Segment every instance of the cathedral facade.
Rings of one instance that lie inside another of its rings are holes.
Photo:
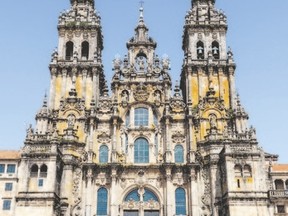
[[[265,153],[258,145],[254,128],[248,126],[248,116],[241,104],[235,89],[235,64],[232,51],[226,45],[227,22],[225,14],[215,8],[215,0],[193,0],[192,5],[185,17],[183,40],[184,57],[180,81],[173,86],[169,72],[170,62],[168,58],[159,58],[156,52],[157,43],[149,35],[144,19],[142,6],[134,35],[127,43],[127,54],[123,59],[117,58],[113,61],[114,72],[109,93],[102,62],[103,39],[100,18],[95,12],[94,0],[70,0],[71,8],[59,16],[58,30],[59,34],[58,49],[54,51],[49,67],[51,76],[49,96],[45,98],[42,108],[36,115],[36,126],[28,128],[24,146],[19,152],[0,152],[0,181],[6,184],[0,196],[2,203],[1,215],[18,216],[156,216],[258,216],[286,215],[288,208],[288,166],[277,164],[277,156]]]

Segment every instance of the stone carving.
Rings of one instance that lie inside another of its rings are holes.
[[[184,134],[180,131],[175,131],[172,135],[172,142],[175,143],[185,143],[186,138]]]
[[[102,133],[101,131],[97,137],[99,143],[105,143],[107,144],[111,142],[111,136],[107,133],[110,133],[106,131],[102,131]]]
[[[141,82],[136,88],[136,90],[134,92],[134,97],[136,101],[146,101],[148,99],[149,95],[149,93],[147,87]]]

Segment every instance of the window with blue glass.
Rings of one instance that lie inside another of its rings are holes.
[[[100,150],[99,157],[99,162],[102,163],[108,163],[108,147],[105,145],[103,145],[101,146],[99,152]]]
[[[5,171],[5,164],[0,164],[0,173],[4,173]]]
[[[5,183],[5,191],[12,191],[13,187],[13,183]]]
[[[186,199],[185,190],[182,188],[177,188],[175,192],[176,210],[176,215],[178,216],[182,215],[186,215]]]
[[[106,188],[101,188],[98,190],[97,197],[97,214],[95,215],[100,216],[107,216],[107,205],[108,197],[108,193]]]
[[[151,191],[149,189],[145,188],[145,193],[144,191],[143,199],[144,201],[148,201],[153,200],[158,202],[158,199],[155,194]]]
[[[135,119],[134,125],[137,126],[148,126],[148,120],[149,116],[148,113],[148,109],[146,108],[136,108],[134,114],[134,121]]]
[[[137,163],[148,163],[149,161],[149,145],[147,140],[143,138],[140,138],[136,140],[134,146],[134,162]]]
[[[38,187],[43,187],[44,183],[44,180],[43,179],[39,179],[38,182]]]
[[[3,205],[2,209],[5,210],[10,210],[11,208],[11,200],[3,200]]]
[[[184,163],[184,150],[182,146],[183,145],[176,145],[174,151],[175,163]]]
[[[157,203],[158,201],[158,199],[156,195],[150,190],[146,188],[145,187],[143,197],[143,201],[146,202],[152,200],[156,201]],[[138,192],[138,189],[135,189],[133,190],[129,193],[128,194],[125,198],[125,201],[130,201],[132,200],[136,202],[140,201],[140,196]]]
[[[7,169],[7,173],[15,173],[16,165],[14,164],[8,164]]]
[[[125,197],[125,201],[131,201],[132,200],[136,202],[140,201],[140,197],[138,193],[138,189],[136,189],[132,191]]]

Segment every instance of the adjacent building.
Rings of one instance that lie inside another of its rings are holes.
[[[114,59],[114,73],[111,83],[111,94],[108,88],[102,63],[103,38],[101,28],[100,17],[95,12],[94,0],[70,0],[71,8],[59,16],[58,30],[59,34],[58,49],[53,53],[50,68],[51,80],[49,97],[45,97],[42,107],[36,115],[36,126],[28,128],[24,146],[19,152],[0,152],[0,197],[2,204],[0,215],[31,216],[102,216],[106,215],[113,216],[209,216],[257,216],[288,215],[288,165],[277,164],[277,156],[266,153],[259,147],[254,128],[248,126],[248,116],[241,104],[235,85],[235,64],[232,51],[226,46],[227,19],[224,13],[215,8],[215,0],[193,0],[192,5],[185,17],[183,41],[183,66],[179,83],[173,84],[169,74],[170,62],[168,58],[161,58],[156,54],[157,43],[149,34],[149,30],[144,20],[144,10],[140,7],[140,13],[134,36],[127,42],[127,55],[122,59],[118,58]]]

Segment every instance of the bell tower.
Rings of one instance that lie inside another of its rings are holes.
[[[71,8],[59,16],[58,31],[59,35],[58,48],[52,53],[52,60],[50,64],[51,79],[50,96],[49,107],[52,109],[59,109],[62,101],[69,97],[69,92],[74,91],[77,95],[77,97],[85,100],[85,107],[89,108],[92,100],[93,100],[97,103],[100,94],[101,94],[100,90],[103,86],[103,82],[104,78],[102,65],[101,54],[103,47],[103,39],[100,22],[101,19],[95,11],[93,0],[71,0]]]
[[[184,100],[188,104],[190,115],[195,117],[193,121],[195,125],[199,126],[196,130],[195,138],[194,142],[204,140],[206,136],[210,134],[211,130],[220,134],[229,127],[235,127],[225,120],[224,120],[229,113],[236,108],[236,99],[234,75],[236,66],[233,59],[233,54],[230,48],[227,52],[226,43],[227,22],[225,14],[221,11],[215,8],[215,0],[193,0],[191,9],[186,15],[185,20],[183,40],[183,49],[185,57],[181,77],[181,88],[183,92]],[[200,120],[197,115],[202,111]]]

